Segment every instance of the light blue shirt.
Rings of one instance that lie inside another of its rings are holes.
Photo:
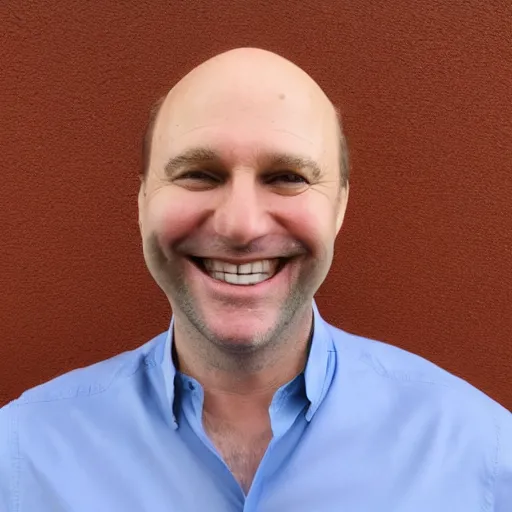
[[[0,512],[286,512],[512,512],[512,414],[475,388],[419,357],[389,345],[350,335],[325,323],[314,306],[315,326],[311,349],[305,372],[277,392],[269,410],[274,435],[246,497],[205,434],[201,420],[203,393],[197,381],[176,373],[171,356],[172,328],[141,347],[93,366],[71,372],[29,391],[0,410]]]

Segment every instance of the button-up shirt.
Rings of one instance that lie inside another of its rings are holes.
[[[28,391],[0,410],[0,512],[199,512],[282,512],[287,511],[322,512],[512,512],[512,414],[464,381],[417,356],[390,345],[351,335],[324,322],[314,304],[314,331],[305,371],[275,393],[269,411],[273,437],[257,470],[250,491],[245,494],[205,432],[202,421],[203,389],[197,381],[176,371],[172,358],[173,328],[136,349],[84,369],[78,369]]]

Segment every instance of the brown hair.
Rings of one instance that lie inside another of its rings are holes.
[[[140,174],[142,181],[147,175],[150,163],[150,159],[151,153],[153,136],[157,118],[166,97],[167,96],[161,96],[153,105],[150,110],[148,122],[142,140],[142,166]]]

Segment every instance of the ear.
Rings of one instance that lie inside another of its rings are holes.
[[[347,207],[349,194],[349,184],[347,183],[340,191],[338,198],[338,210],[336,220],[336,236],[337,236],[342,226]]]
[[[138,195],[138,219],[139,229],[142,236],[142,217],[144,209],[144,205],[146,196],[146,183],[144,177],[141,177],[140,180],[141,181]]]

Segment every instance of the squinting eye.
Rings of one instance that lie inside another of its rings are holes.
[[[217,176],[217,175],[207,171],[197,170],[191,170],[184,172],[173,180],[175,184],[189,191],[204,191],[211,190],[217,187],[222,181],[221,177]]]
[[[308,184],[308,181],[302,176],[296,173],[291,172],[285,173],[277,174],[270,176],[267,181],[268,183],[277,185],[281,184],[291,186],[301,185]]]
[[[205,181],[211,182],[218,181],[215,177],[208,173],[200,170],[194,171],[188,171],[180,175],[178,179],[182,180]]]

